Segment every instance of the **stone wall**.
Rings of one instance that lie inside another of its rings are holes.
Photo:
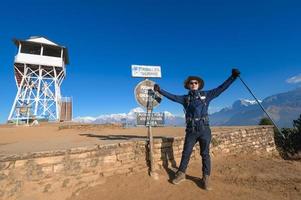
[[[129,174],[141,171],[147,173],[148,169],[147,141],[128,141],[112,144],[98,145],[91,147],[73,148],[73,149],[44,152],[40,152],[28,153],[20,155],[0,156],[0,199],[17,199],[21,198],[36,199],[53,199],[64,199],[69,196],[74,195],[84,188],[104,182],[105,178],[109,176],[121,174]],[[213,156],[217,154],[229,154],[255,152],[259,153],[275,151],[275,147],[273,137],[273,128],[270,126],[256,126],[258,127],[225,128],[213,129],[213,135],[211,152]],[[154,154],[155,166],[158,170],[168,167],[175,167],[179,162],[183,148],[184,138],[180,137],[168,138],[170,137],[156,137],[154,140]],[[191,160],[199,159],[198,145],[196,145],[191,156]],[[60,194],[59,198],[55,194]]]

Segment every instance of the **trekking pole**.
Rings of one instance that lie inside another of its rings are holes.
[[[263,111],[268,117],[276,128],[282,137],[285,139],[285,137],[283,133],[282,133],[280,129],[274,121],[270,116],[267,111],[266,111],[262,105],[256,97],[248,86],[239,75],[238,77],[243,84],[247,89],[256,101],[259,106],[260,106]]]

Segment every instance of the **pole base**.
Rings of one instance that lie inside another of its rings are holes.
[[[149,172],[149,176],[153,178],[155,180],[159,180],[159,174],[157,172],[153,171],[154,172]]]

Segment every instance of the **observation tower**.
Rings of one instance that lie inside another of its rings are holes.
[[[17,93],[8,118],[8,122],[15,122],[24,121],[28,123],[33,120],[54,121],[66,121],[66,109],[61,114],[61,109],[62,107],[66,108],[66,104],[70,106],[68,116],[72,114],[72,103],[71,98],[62,98],[60,86],[66,75],[66,65],[69,64],[68,52],[67,48],[59,45],[43,37],[31,37],[26,40],[13,39],[13,43],[17,46],[18,50],[14,60],[14,74],[17,87]],[[62,114],[65,119],[61,119]]]

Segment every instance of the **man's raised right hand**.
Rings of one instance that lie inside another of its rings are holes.
[[[160,86],[157,84],[155,84],[154,87],[154,91],[156,92],[160,92]]]

